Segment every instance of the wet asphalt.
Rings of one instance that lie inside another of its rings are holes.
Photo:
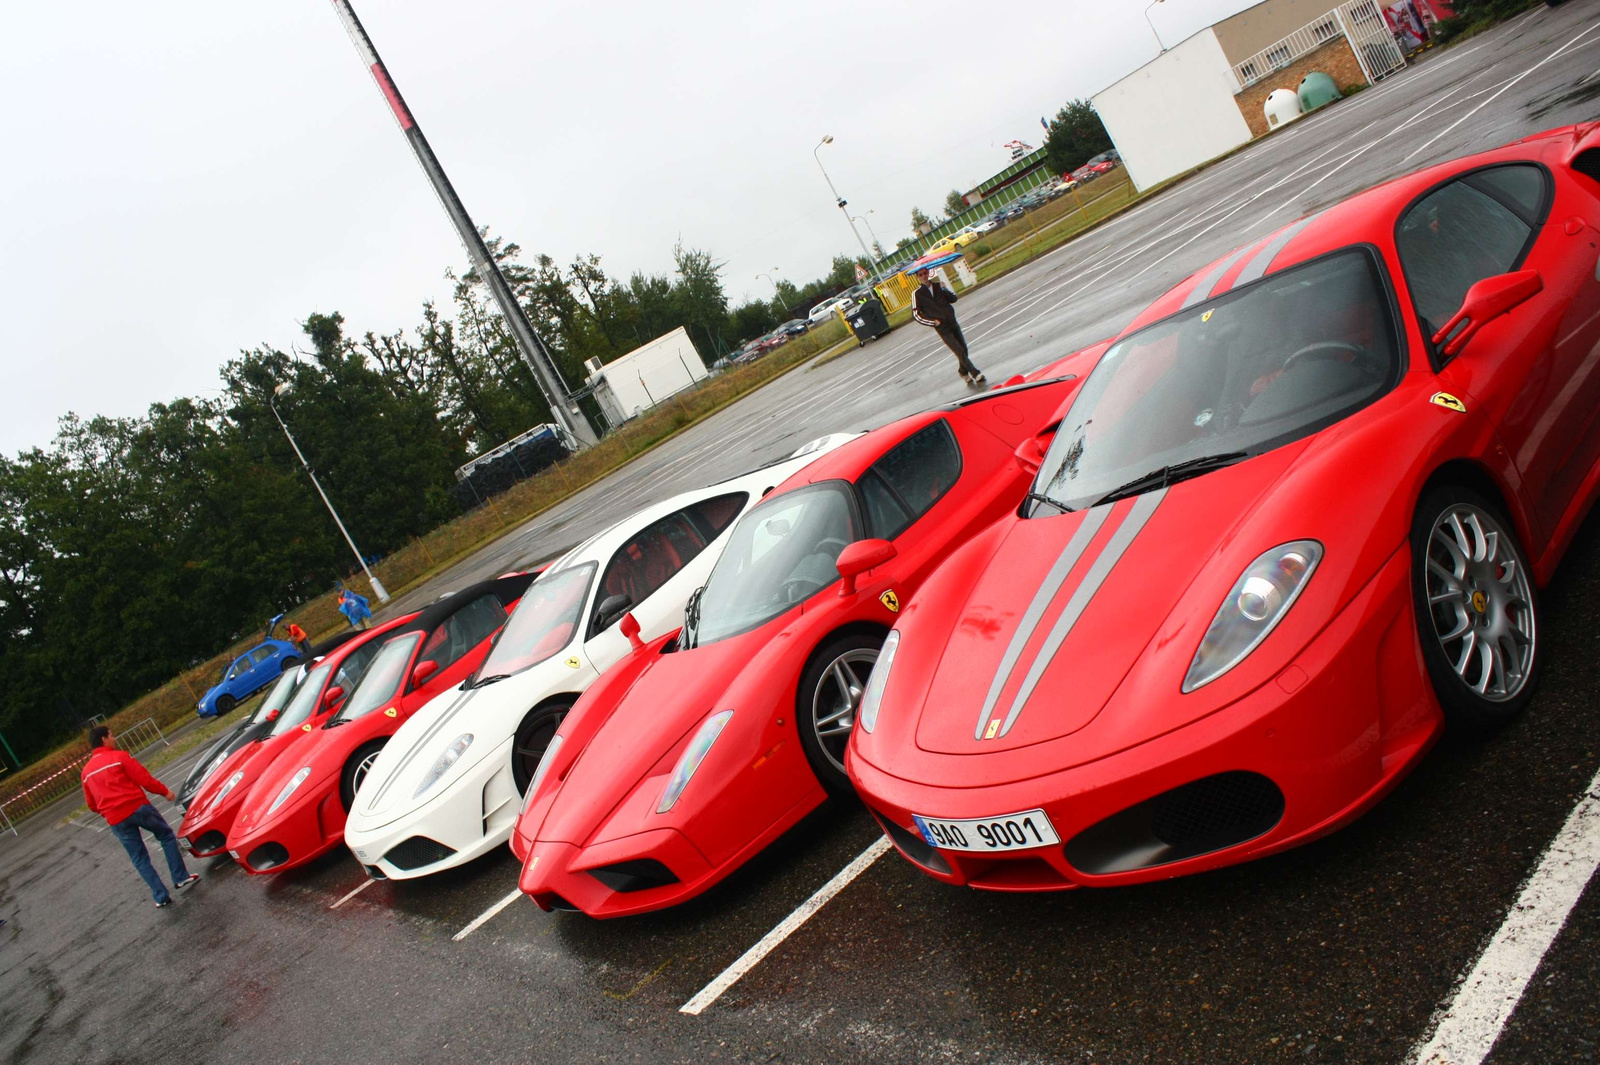
[[[1544,596],[1545,676],[1526,714],[1490,737],[1447,737],[1385,801],[1354,825],[1304,848],[1245,866],[1139,888],[1018,896],[954,889],[919,874],[893,852],[875,862],[699,1017],[678,1009],[879,836],[855,804],[827,806],[709,894],[674,911],[611,922],[541,912],[522,897],[459,943],[451,938],[515,888],[517,867],[507,851],[429,880],[375,883],[332,909],[366,877],[342,851],[281,877],[250,877],[228,860],[193,863],[206,879],[167,910],[156,911],[110,833],[41,816],[0,847],[0,1054],[11,1062],[943,1062],[1401,1062],[1502,921],[1520,886],[1600,766],[1600,520],[1590,519]],[[1417,166],[1558,124],[1600,117],[1600,38],[1546,59],[1600,17],[1600,0],[1579,0],[1536,13],[1426,62],[1258,145],[960,302],[974,356],[992,378],[1035,367],[1115,331],[1144,303],[1203,263],[1347,193]],[[926,332],[908,329],[815,370],[800,370],[703,423],[414,593],[416,597],[549,555],[634,507],[782,452],[822,432],[871,426],[963,392],[948,356]],[[1600,1061],[1600,903],[1592,884],[1533,978],[1489,1062]],[[180,779],[187,759],[161,774]]]

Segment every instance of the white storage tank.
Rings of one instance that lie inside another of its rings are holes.
[[[1295,90],[1280,88],[1269,94],[1264,103],[1264,112],[1269,128],[1276,128],[1294,121],[1302,115],[1299,97]]]

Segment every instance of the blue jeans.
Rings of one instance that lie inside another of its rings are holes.
[[[153,867],[140,830],[149,831],[161,844],[175,885],[190,875],[183,861],[175,834],[152,804],[146,803],[123,821],[109,827],[122,844],[134,866],[149,887],[156,903],[170,901],[169,892]]]

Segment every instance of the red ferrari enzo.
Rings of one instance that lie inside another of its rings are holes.
[[[1142,313],[1103,355],[1065,415],[1023,509],[968,542],[933,575],[887,639],[862,702],[847,764],[859,792],[903,856],[949,883],[1013,891],[1124,884],[1197,872],[1290,848],[1338,828],[1369,808],[1419,760],[1445,725],[1488,726],[1508,719],[1527,703],[1540,667],[1538,585],[1547,581],[1594,498],[1600,474],[1600,124],[1557,130],[1393,181],[1296,223],[1201,270]]]
[[[207,857],[222,853],[242,805],[255,784],[278,757],[298,737],[325,722],[337,708],[379,650],[386,635],[415,616],[410,615],[376,627],[344,643],[317,662],[300,665],[306,674],[288,703],[274,720],[269,734],[236,750],[211,774],[188,807],[177,833],[196,857]]]
[[[251,873],[280,872],[303,864],[342,844],[346,817],[368,768],[395,731],[424,703],[462,682],[479,665],[512,608],[533,579],[533,574],[515,574],[469,586],[432,604],[403,625],[389,629],[341,708],[317,728],[290,733],[294,738],[261,775],[242,805],[226,840],[229,851]]]
[[[739,521],[704,587],[690,599],[684,629],[641,647],[602,676],[567,715],[535,774],[511,847],[526,862],[519,886],[543,908],[579,909],[600,918],[676,905],[712,886],[822,803],[830,791],[849,792],[842,759],[859,700],[883,639],[901,608],[950,549],[1018,507],[1075,379],[1063,363],[1053,376],[902,419],[844,445],[784,483]]]

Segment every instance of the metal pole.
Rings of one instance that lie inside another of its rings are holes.
[[[387,603],[390,598],[385,588],[368,566],[322,487],[309,463],[299,448],[297,443],[284,420],[276,409],[274,396],[269,396],[269,406],[315,487],[368,579],[380,602]]]
[[[351,6],[348,0],[331,0],[360,56],[370,71],[448,216],[476,269],[484,279],[513,336],[520,353],[534,375],[558,423],[585,446],[596,443],[594,433],[571,396],[553,360],[490,253],[476,225],[472,221]]]
[[[860,221],[867,226],[869,233],[872,237],[874,246],[878,247],[882,247],[881,242],[876,236],[872,226],[871,228],[869,219],[863,216],[852,216],[852,220],[856,221]],[[874,260],[878,257],[873,256]]]
[[[1158,4],[1163,2],[1163,0],[1153,0],[1144,10],[1144,16],[1156,39],[1162,55],[1167,49],[1160,37],[1150,17],[1150,10]]]
[[[859,244],[866,260],[871,264],[875,279],[881,284],[884,280],[875,258],[867,248],[848,211],[846,200],[839,195],[820,159],[819,151],[822,146],[832,142],[832,135],[826,135],[813,150],[814,157],[842,213],[846,216],[847,222]]]

